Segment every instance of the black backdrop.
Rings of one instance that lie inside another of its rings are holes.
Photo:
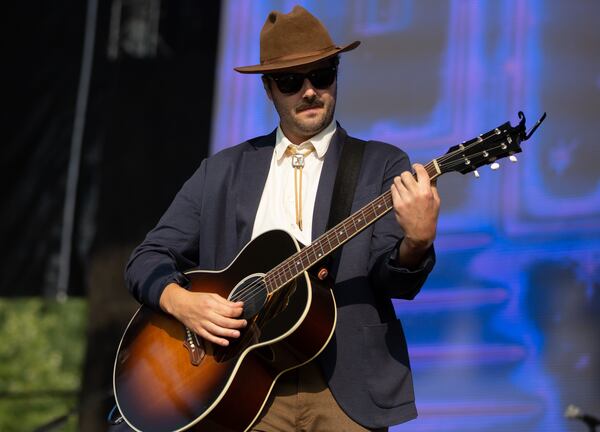
[[[77,192],[70,280],[67,295],[86,295],[89,300],[88,344],[82,392],[80,430],[103,430],[106,411],[110,402],[112,362],[120,334],[136,305],[126,293],[122,277],[124,264],[133,247],[156,222],[180,186],[193,172],[208,151],[219,18],[219,2],[141,0],[137,1],[100,1],[97,8],[94,53]],[[5,191],[0,218],[0,240],[3,247],[0,263],[0,296],[44,295],[51,298],[56,295],[59,255],[65,192],[86,25],[87,2],[57,0],[52,2],[18,2],[8,14],[9,23],[4,64],[9,73],[6,98],[0,170],[4,179]],[[153,50],[140,50],[134,44],[147,42],[157,35]],[[154,33],[146,24],[158,19]]]
[[[65,183],[82,51],[85,11],[85,2],[59,2],[13,2],[13,11],[4,17],[8,25],[4,47],[3,69],[8,75],[2,87],[6,90],[3,103],[2,152],[0,160],[4,190],[0,216],[0,241],[2,245],[2,258],[0,262],[0,292],[4,295],[37,295],[53,289],[56,282],[57,263],[65,188]],[[81,285],[76,290],[81,293]]]

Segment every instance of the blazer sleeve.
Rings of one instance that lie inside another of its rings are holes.
[[[149,232],[143,242],[133,251],[125,270],[125,280],[130,293],[141,303],[147,305],[156,310],[160,310],[159,300],[164,288],[170,283],[175,282],[184,287],[188,281],[180,271],[197,266],[200,227],[202,210],[202,199],[206,176],[206,160],[204,160],[198,169],[182,187],[175,197],[173,201],[154,229]]]
[[[369,277],[373,287],[385,290],[388,296],[393,298],[412,299],[417,295],[432,269],[435,263],[435,252],[433,246],[428,251],[420,265],[415,269],[409,269],[398,266],[396,260],[398,249],[403,239],[403,233],[396,220],[393,210],[383,217],[375,224],[371,244],[369,267]],[[398,150],[393,157],[388,160],[384,175],[381,193],[389,190],[394,178],[403,172],[411,170],[411,163],[405,152]]]

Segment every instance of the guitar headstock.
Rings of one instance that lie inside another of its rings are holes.
[[[507,122],[475,138],[450,148],[446,154],[435,160],[441,173],[457,171],[463,174],[471,172],[484,165],[491,165],[492,170],[498,167],[496,160],[509,157],[511,161],[516,161],[515,154],[521,152],[521,142],[526,141],[536,130],[546,117],[545,112],[528,134],[526,131],[524,113],[519,112],[520,123],[514,126]]]

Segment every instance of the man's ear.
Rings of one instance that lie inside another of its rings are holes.
[[[270,101],[273,101],[270,84],[271,84],[269,79],[264,75],[261,77],[262,79],[263,86],[268,97]]]

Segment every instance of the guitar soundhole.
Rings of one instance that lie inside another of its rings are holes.
[[[249,321],[261,311],[267,300],[267,289],[263,278],[264,274],[253,274],[241,281],[231,292],[229,296],[230,301],[244,301],[243,313],[242,317]]]
[[[249,346],[258,342],[261,332],[259,327],[256,322],[256,317],[262,310],[267,300],[267,289],[263,278],[264,274],[253,274],[242,280],[231,292],[228,298],[231,301],[243,301],[244,305],[242,318],[248,320],[248,326],[242,330],[239,338],[229,339],[230,344],[226,347],[218,346],[214,346],[214,359],[219,362],[223,362],[228,361],[238,356],[245,349]]]

